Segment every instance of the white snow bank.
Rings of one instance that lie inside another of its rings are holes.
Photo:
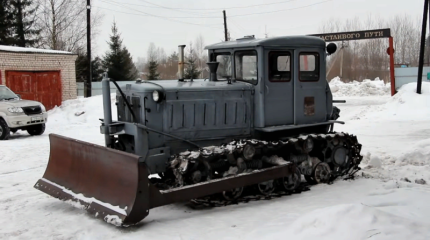
[[[404,153],[399,156],[395,162],[395,165],[398,166],[412,165],[417,166],[430,166],[430,138],[428,139],[416,142],[404,151]]]
[[[410,83],[403,85],[395,95],[386,103],[382,112],[377,113],[378,117],[381,119],[411,120],[419,120],[430,119],[430,82],[422,82],[422,93],[417,95],[416,91],[417,83]]]
[[[405,150],[398,155],[380,155],[368,153],[364,156],[362,163],[363,168],[362,173],[363,177],[377,178],[386,181],[394,180],[422,184],[430,184],[430,138],[414,142],[407,146],[404,146]]]
[[[351,116],[346,117],[341,114],[341,118],[344,120],[351,120],[366,119],[365,121],[407,121],[412,123],[418,121],[430,120],[430,82],[422,82],[422,94],[416,94],[416,83],[409,83],[402,86],[394,96],[387,96],[387,102],[383,104],[371,105],[366,104],[362,106],[360,110]],[[366,103],[365,98],[360,102]],[[342,112],[342,105],[339,106]],[[372,98],[371,101],[375,101]]]
[[[430,225],[420,222],[418,222],[383,211],[376,208],[366,206],[359,204],[342,204],[315,210],[304,215],[282,230],[270,233],[265,235],[265,239],[286,239],[290,237],[296,240],[303,239],[317,239],[321,240],[346,239],[352,240],[371,239],[415,239],[430,239]]]
[[[339,77],[337,77],[332,79],[329,83],[330,88],[332,92],[335,97],[363,96],[376,96],[389,95],[391,90],[390,89],[390,83],[385,84],[384,81],[377,78],[375,80],[371,80],[367,79],[360,82],[354,80],[353,82],[347,83],[342,82]]]

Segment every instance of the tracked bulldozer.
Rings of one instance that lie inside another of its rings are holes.
[[[150,209],[177,202],[190,201],[196,204],[223,205],[251,199],[285,195],[302,190],[302,175],[309,184],[328,183],[337,178],[350,176],[359,169],[361,146],[354,135],[334,131],[334,124],[344,124],[338,120],[339,109],[333,106],[334,102],[326,77],[326,57],[336,51],[336,44],[327,44],[321,38],[306,36],[294,36],[259,39],[249,36],[233,41],[223,42],[207,46],[209,79],[184,79],[184,45],[179,45],[179,57],[178,80],[137,81],[120,87],[115,79],[109,79],[106,74],[102,81],[104,114],[99,131],[105,136],[105,147],[50,133],[50,154],[47,168],[42,178],[37,181],[34,187],[60,200],[79,202],[91,214],[115,225],[124,226],[136,224],[147,216]],[[116,87],[117,120],[112,121],[110,88]]]

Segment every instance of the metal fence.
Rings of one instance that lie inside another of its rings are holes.
[[[408,83],[414,82],[416,83],[417,82],[418,72],[418,67],[405,67],[403,68],[395,68],[395,89],[397,90],[402,86]],[[428,78],[428,74],[430,74],[430,67],[424,67],[423,70],[422,82],[430,82]]]
[[[92,82],[91,84],[92,92],[91,96],[103,95],[102,94],[102,83],[100,82]],[[84,83],[82,82],[77,82],[77,96],[84,96]],[[121,87],[127,85],[125,84],[135,83],[135,81],[117,81],[117,84]],[[116,88],[114,84],[111,81],[110,85],[111,93],[115,93],[116,92]]]

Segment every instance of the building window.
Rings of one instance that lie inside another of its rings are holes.
[[[248,82],[252,84],[257,84],[258,71],[257,70],[257,52],[252,50],[247,50],[249,51],[239,51],[235,52],[235,78],[236,80]]]
[[[302,81],[318,81],[319,79],[319,54],[317,53],[300,53],[299,58],[299,79]]]
[[[288,52],[278,52],[274,51],[269,53],[269,81],[275,82],[279,82],[290,81],[291,79],[291,54]]]

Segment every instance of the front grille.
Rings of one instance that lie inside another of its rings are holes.
[[[121,121],[128,122],[132,122],[132,115],[124,100],[121,96],[117,96],[117,104],[116,102],[117,108],[118,120]],[[136,118],[133,122],[140,123],[140,107],[141,109],[140,101],[140,97],[134,97],[127,96],[127,99],[134,113]]]
[[[39,106],[30,106],[28,107],[22,107],[23,110],[26,115],[31,115],[38,114],[42,113],[41,107]]]

